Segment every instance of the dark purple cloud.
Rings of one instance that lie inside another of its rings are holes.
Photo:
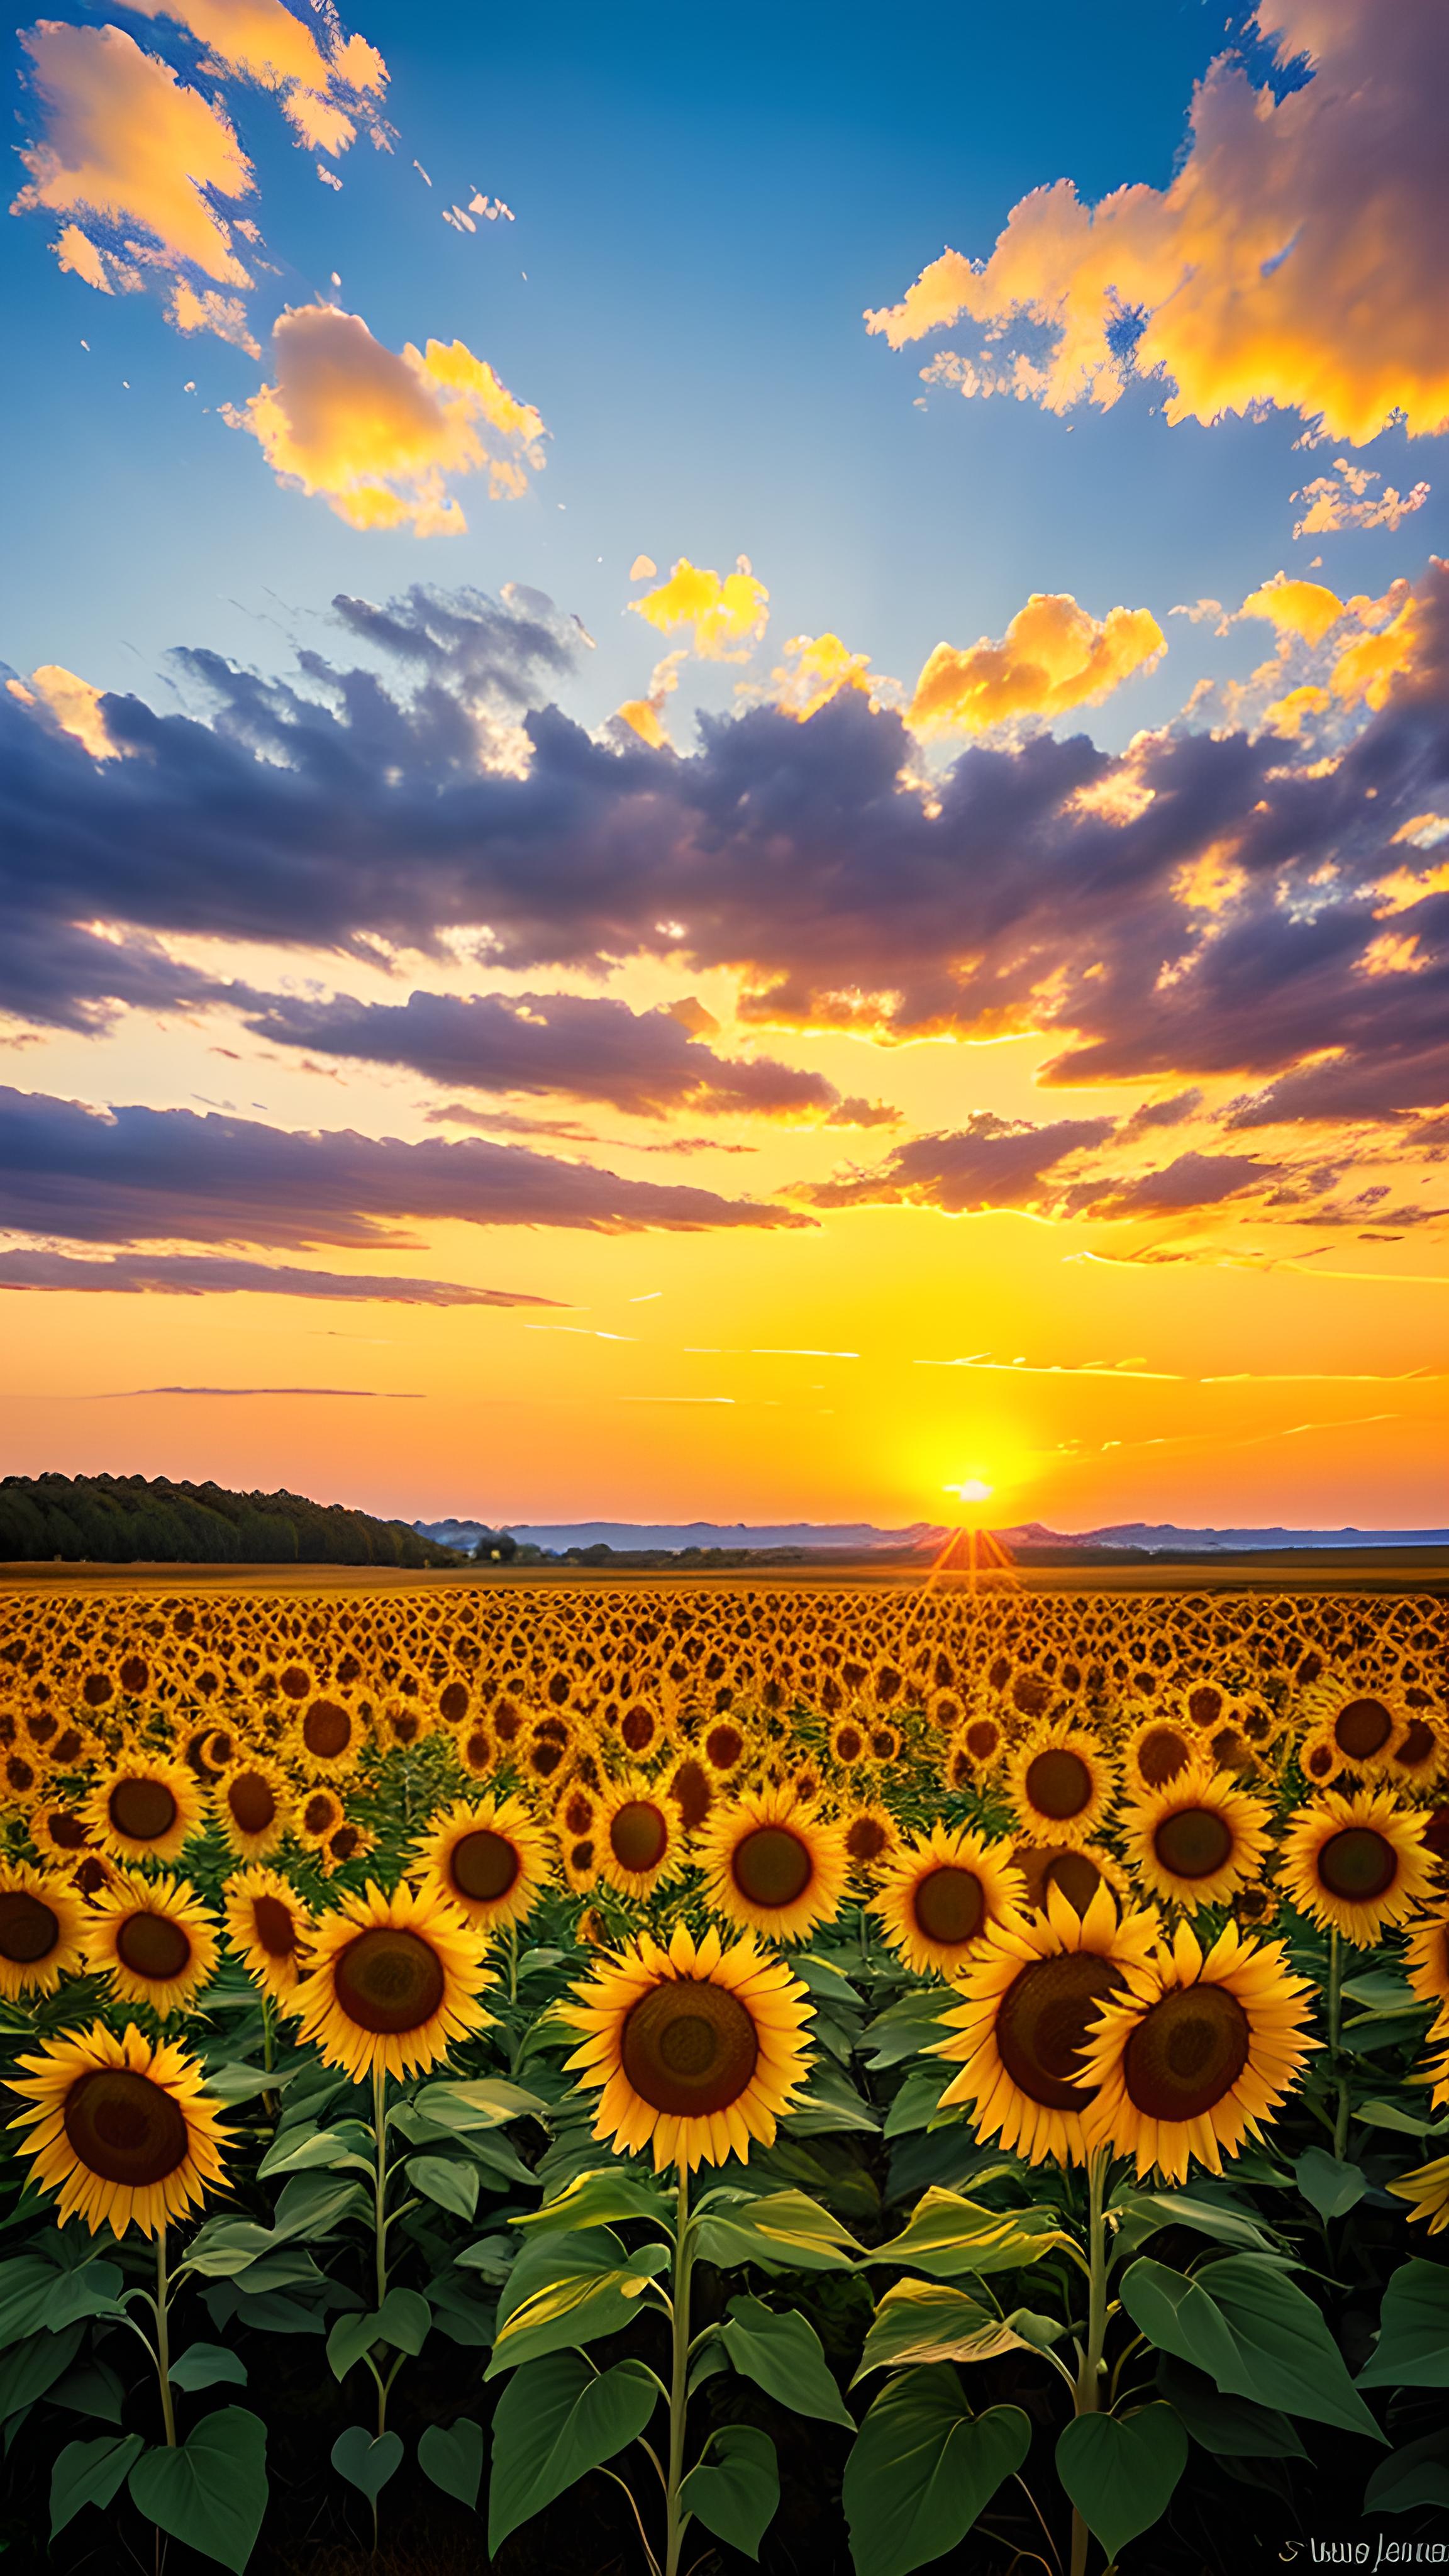
[[[1161,1169],[1115,1179],[1108,1175],[1087,1177],[1066,1196],[1069,1214],[1117,1219],[1145,1219],[1213,1208],[1251,1191],[1262,1191],[1278,1179],[1278,1167],[1252,1156],[1186,1152]]]
[[[1042,1125],[1006,1120],[986,1111],[973,1116],[963,1130],[911,1137],[871,1170],[851,1169],[824,1183],[803,1186],[793,1194],[810,1205],[829,1208],[884,1204],[930,1205],[950,1214],[994,1208],[1036,1208],[1059,1202],[1064,1191],[1047,1178],[1068,1155],[1100,1145],[1114,1130],[1112,1118],[1057,1121]]]
[[[476,1288],[461,1283],[375,1274],[345,1274],[288,1265],[270,1265],[237,1257],[126,1253],[98,1260],[42,1249],[0,1251],[0,1291],[191,1295],[254,1293],[346,1302],[413,1304],[433,1307],[542,1308],[565,1310],[561,1301],[526,1292]]]
[[[411,1143],[344,1132],[298,1133],[231,1116],[129,1106],[96,1115],[75,1103],[0,1087],[0,1227],[24,1233],[115,1244],[168,1240],[225,1245],[411,1247],[418,1239],[399,1225],[400,1219],[573,1228],[600,1232],[798,1226],[812,1222],[802,1215],[680,1184],[653,1184],[483,1139]]]
[[[324,1054],[406,1067],[439,1084],[500,1093],[565,1094],[652,1120],[676,1113],[816,1119],[838,1124],[888,1124],[896,1113],[844,1101],[835,1086],[817,1073],[795,1070],[768,1057],[732,1062],[691,1031],[695,1004],[636,1012],[619,1000],[553,993],[481,994],[466,998],[415,990],[403,1005],[261,996],[247,1013],[247,1027],[267,1040]]]

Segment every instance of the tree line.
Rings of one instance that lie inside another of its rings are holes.
[[[33,1478],[13,1475],[0,1479],[0,1561],[242,1563],[443,1566],[459,1563],[457,1552],[432,1542],[402,1521],[386,1521],[341,1505],[326,1505],[284,1490],[274,1493],[230,1491],[209,1480],[201,1484],[135,1476],[72,1477],[50,1472]]]

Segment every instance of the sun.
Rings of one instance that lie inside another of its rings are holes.
[[[978,1477],[970,1477],[956,1483],[949,1483],[943,1486],[943,1491],[956,1497],[963,1503],[983,1503],[991,1498],[994,1488],[992,1484]]]

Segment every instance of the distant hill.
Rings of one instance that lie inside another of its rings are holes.
[[[81,1478],[47,1473],[35,1478],[8,1476],[0,1481],[0,1561],[34,1561],[326,1564],[421,1567],[454,1563],[452,1552],[409,1525],[285,1492],[269,1494],[235,1492],[214,1484],[103,1475]]]
[[[835,1554],[923,1555],[944,1545],[947,1526],[921,1522],[893,1530],[862,1523],[844,1524],[637,1524],[594,1520],[560,1524],[507,1524],[519,1547],[535,1547],[547,1555],[605,1547],[619,1554],[721,1550],[759,1552],[783,1549]],[[1034,1522],[993,1532],[1012,1552],[1075,1550],[1142,1555],[1223,1554],[1319,1549],[1358,1549],[1449,1545],[1449,1530],[1297,1530],[1280,1527],[1200,1528],[1133,1522],[1067,1534]],[[424,1538],[469,1553],[485,1530],[499,1526],[472,1519],[451,1518],[413,1525]]]

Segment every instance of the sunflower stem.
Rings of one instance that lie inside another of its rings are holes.
[[[372,2069],[373,2123],[375,2146],[375,2193],[374,2206],[376,2307],[381,2310],[387,2293],[386,2202],[387,2169],[386,2150],[386,2074],[381,2062],[375,2061]]]
[[[690,2296],[693,2253],[690,2238],[688,2170],[682,2162],[678,2168],[675,2229],[671,2283],[672,2303],[672,2360],[669,2405],[669,2448],[666,2487],[666,2552],[663,2576],[678,2576],[683,2540],[690,2516],[680,2508],[680,2491],[683,2480],[690,2349]]]
[[[508,1963],[508,1999],[510,2004],[516,2003],[517,1997],[518,1975],[518,1929],[516,1920],[509,1923],[507,1941]]]
[[[1333,2154],[1337,2161],[1345,2161],[1351,2106],[1350,2083],[1344,2070],[1341,2038],[1343,1963],[1341,1934],[1335,1926],[1330,1932],[1328,1984],[1328,2032],[1332,2079],[1335,2087],[1335,2107],[1333,2129]]]
[[[1107,2316],[1107,2233],[1105,2219],[1106,2184],[1111,2160],[1110,2147],[1092,2151],[1088,2163],[1088,2315],[1086,2336],[1075,2392],[1075,2411],[1078,2416],[1094,2414],[1101,2409],[1103,2354]],[[1085,2576],[1090,2534],[1079,2510],[1073,2508],[1070,2576]]]
[[[157,2338],[156,2357],[164,2427],[167,2447],[176,2447],[177,2439],[174,2409],[169,2376],[169,2320],[166,2248],[167,2232],[164,2221],[157,2228],[157,2258],[155,2308],[157,2321]]]

